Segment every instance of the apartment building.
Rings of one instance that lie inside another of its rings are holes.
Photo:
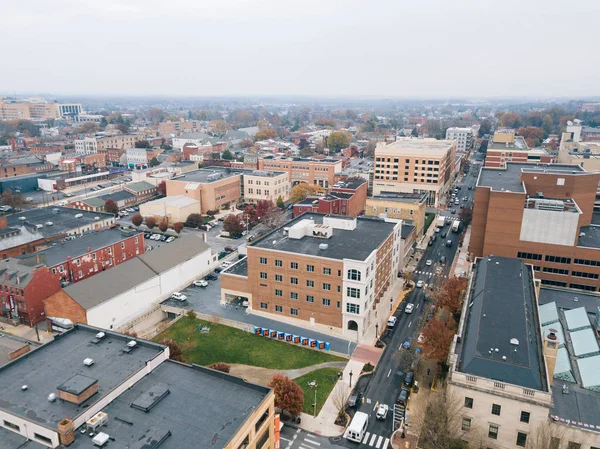
[[[240,296],[248,299],[250,312],[264,315],[272,319],[286,319],[301,327],[318,325],[339,330],[347,337],[361,341],[367,329],[375,323],[376,317],[375,309],[385,293],[396,280],[401,261],[401,222],[361,217],[343,217],[312,213],[308,213],[296,218],[247,246],[247,257],[221,274],[221,295],[224,300],[231,296]]]
[[[158,132],[160,136],[170,137],[174,136],[178,136],[184,133],[194,133],[204,131],[204,127],[202,126],[202,122],[197,120],[186,120],[182,118],[177,121],[166,120],[168,121],[163,122],[158,125]]]
[[[483,168],[480,172],[475,191],[472,225],[469,249],[473,256],[480,257],[490,255],[519,258],[533,265],[537,277],[541,279],[542,284],[566,287],[589,291],[598,291],[600,283],[600,227],[591,222],[598,222],[593,215],[600,173],[588,172],[578,165],[551,164],[547,165],[507,163],[505,168]]]
[[[552,156],[545,150],[541,148],[536,148],[530,149],[522,136],[515,135],[515,131],[511,129],[504,129],[496,132],[493,137],[492,141],[488,143],[485,162],[485,167],[504,167],[508,162],[523,163],[531,162],[534,163],[550,163],[554,161]]]
[[[106,159],[107,166],[112,167],[118,167],[126,163],[126,161],[122,161],[122,158],[125,153],[125,149],[119,148],[108,148],[104,149],[98,149],[96,152],[99,154],[104,154]]]
[[[453,140],[457,142],[457,151],[462,153],[469,152],[473,148],[474,134],[473,129],[469,127],[462,128],[458,127],[451,127],[446,130],[446,140]]]
[[[17,259],[9,258],[0,262],[0,315],[4,318],[23,324],[32,326],[44,319],[44,307],[43,300],[52,294],[60,290],[60,284],[57,278],[53,277],[46,266],[38,264],[32,266],[26,265]]]
[[[275,449],[278,445],[273,390],[230,375],[197,365],[189,365],[169,360],[169,347],[99,328],[77,324],[53,340],[0,368],[1,402],[0,440],[5,448],[29,447],[33,449],[52,448],[92,449],[100,447],[145,448],[187,448],[192,441],[194,447],[220,449]]]
[[[40,159],[33,157],[23,158],[8,160],[0,163],[0,177],[7,178],[23,175],[48,172],[54,170],[55,168],[54,164],[50,162],[46,162]]]
[[[264,170],[284,172],[288,173],[290,182],[294,185],[302,182],[310,184],[319,185],[326,188],[336,183],[336,175],[340,175],[343,169],[343,161],[336,159],[324,159],[320,160],[314,159],[292,158],[287,159],[269,158],[263,158],[259,157],[257,160],[257,169]]]
[[[373,195],[377,196],[384,192],[409,193],[427,193],[427,205],[437,207],[440,200],[449,187],[457,167],[456,162],[456,149],[457,145],[455,141],[428,139],[400,138],[391,144],[379,143],[375,150],[375,158],[373,188]]]
[[[415,228],[416,238],[420,238],[423,234],[424,230],[425,218],[427,203],[427,194],[423,193],[393,193],[383,192],[379,195],[370,197],[366,199],[365,215],[370,216],[379,217],[384,216],[388,218],[403,220],[403,223],[412,223]]]
[[[330,187],[329,192],[325,195],[314,197],[308,197],[304,200],[294,205],[293,212],[295,217],[307,212],[315,212],[332,215],[357,216],[364,212],[367,199],[367,181],[361,178],[355,178],[339,181],[334,185]]]
[[[590,133],[584,133],[584,128],[579,120],[567,123],[566,132],[562,133],[558,154],[558,162],[566,164],[577,164],[589,171],[600,171],[600,142]]]
[[[110,148],[125,150],[126,149],[135,147],[135,143],[144,137],[140,135],[126,135],[116,134],[114,135],[109,135],[93,137],[88,137],[74,141],[75,148],[75,152],[81,154],[94,154],[102,150],[106,150]]]
[[[0,120],[16,120],[20,119],[37,120],[42,120],[64,118],[71,118],[83,113],[81,104],[65,104],[49,103],[40,98],[23,100],[9,100],[0,98]]]
[[[130,169],[141,168],[147,168],[149,162],[151,158],[152,152],[150,152],[145,148],[127,148],[125,151],[127,159],[127,164]]]
[[[589,383],[587,392],[582,388],[576,391],[565,385],[566,378],[572,374],[567,347],[559,322],[556,305],[538,307],[539,285],[531,266],[517,259],[494,256],[488,256],[477,261],[464,305],[457,335],[453,342],[449,357],[448,396],[453,408],[458,411],[463,438],[475,447],[491,447],[501,449],[517,449],[521,447],[549,447],[557,449],[596,449],[595,445],[600,439],[600,394],[594,391],[599,382],[593,372],[593,365],[600,369],[600,355],[576,359],[576,363],[582,368],[581,375]],[[569,324],[583,326],[589,332],[573,337],[573,344],[578,350],[592,346],[598,351],[597,338],[591,331],[590,322],[585,311],[575,319],[566,311]],[[578,399],[585,402],[585,407],[565,408]],[[581,395],[577,399],[569,395]]]
[[[280,196],[283,201],[287,201],[289,197],[291,189],[288,172],[280,172],[260,170],[256,170],[248,172],[244,171],[243,178],[243,198],[246,203],[256,203],[261,200],[269,200],[275,203]]]

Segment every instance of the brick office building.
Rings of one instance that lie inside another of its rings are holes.
[[[339,329],[351,338],[361,339],[366,330],[376,319],[375,308],[396,277],[401,265],[401,222],[357,217],[335,217],[314,213],[300,216],[248,246],[247,257],[221,274],[221,292],[223,300],[229,296],[241,296],[249,299],[249,310],[267,315],[276,321],[279,316],[298,321],[299,326],[319,324]]]
[[[365,211],[365,207],[367,196],[367,181],[360,178],[354,178],[348,181],[340,181],[329,189],[328,194],[320,197],[309,197],[299,203],[294,205],[294,216],[298,216],[306,212],[315,212],[333,215],[356,216]]]
[[[508,163],[505,169],[483,168],[479,176],[476,188],[469,251],[476,257],[491,255],[518,258],[533,265],[537,277],[541,279],[542,284],[573,288],[596,292],[600,286],[600,226],[592,224],[594,206],[600,173],[588,172],[578,165],[543,165]]]
[[[289,173],[289,179],[292,185],[304,182],[305,183],[319,185],[327,189],[331,185],[335,184],[335,178],[343,171],[343,160],[333,159],[324,159],[320,160],[297,158],[283,159],[259,158],[257,160],[257,169],[285,172]]]
[[[0,261],[0,315],[5,318],[18,321],[22,324],[26,324],[32,326],[44,319],[44,299],[60,290],[59,280],[51,274],[47,267],[41,264],[30,266],[22,264],[20,260],[12,258]]]
[[[128,233],[118,229],[107,229],[101,231],[84,235],[74,240],[62,240],[53,242],[51,246],[36,253],[20,257],[22,264],[28,265],[45,264],[56,279],[68,282],[76,282],[113,267],[144,253],[145,249],[143,233],[139,232],[132,232]]]

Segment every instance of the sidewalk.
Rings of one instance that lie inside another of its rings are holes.
[[[350,378],[349,373],[353,372],[352,385],[354,385],[364,365],[361,361],[350,360],[347,364],[343,372],[342,377],[336,384],[316,418],[310,415],[303,413],[301,415],[301,422],[299,427],[305,430],[324,436],[339,436],[344,432],[345,428],[334,423],[339,411],[335,405],[336,399],[343,398],[344,406],[351,391],[349,383]]]
[[[35,342],[43,343],[47,343],[53,340],[54,338],[53,334],[46,331],[46,327],[45,322],[38,324],[39,341],[36,332],[36,327],[30,327],[25,325],[13,326],[5,324],[1,324],[4,326],[3,332],[16,336],[20,337],[27,340]]]
[[[458,252],[454,260],[452,269],[449,271],[455,276],[459,276],[463,270],[468,276],[471,268],[471,263],[468,250],[470,238],[471,230],[471,226],[469,226],[465,232],[463,243],[461,247],[459,247]]]
[[[387,325],[387,321],[390,316],[404,297],[403,293],[404,289],[404,280],[401,278],[394,278],[394,282],[381,299],[375,311],[375,314],[371,323],[364,333],[360,342],[367,344],[375,345],[377,338],[385,329]],[[376,323],[378,326],[378,334],[376,337]]]

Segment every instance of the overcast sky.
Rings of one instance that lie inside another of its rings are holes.
[[[55,94],[120,95],[255,95],[272,94],[338,96],[431,97],[534,96],[577,96],[600,95],[600,72],[599,45],[600,0],[409,0],[24,0],[18,1],[0,0],[3,20],[0,29],[0,92],[46,92]]]

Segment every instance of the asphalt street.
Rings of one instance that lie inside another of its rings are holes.
[[[300,429],[296,429],[287,425],[284,425],[280,433],[280,449],[335,449],[340,447],[331,443],[328,438],[305,431]]]
[[[456,255],[460,233],[450,232],[450,225],[445,225],[434,242],[420,256],[414,274],[414,282],[421,280],[425,283],[424,288],[416,288],[407,296],[394,315],[398,320],[396,326],[387,332],[382,339],[386,346],[373,377],[363,393],[363,398],[358,410],[371,415],[363,443],[357,444],[344,439],[343,444],[348,447],[387,449],[393,430],[393,407],[396,399],[400,392],[403,378],[400,374],[400,363],[396,354],[401,351],[407,351],[401,347],[406,338],[411,340],[411,346],[415,344],[421,330],[420,326],[421,320],[430,303],[426,299],[426,290],[440,285],[449,275],[449,270]],[[472,175],[478,171],[478,167],[472,167],[462,181],[456,184],[462,186],[457,196],[461,198],[461,204],[472,206],[476,176]],[[385,420],[377,420],[375,415],[378,405],[384,403],[391,408]],[[404,311],[407,303],[414,303],[414,311],[409,314]],[[457,217],[460,209],[456,206],[456,214],[452,215],[449,211],[442,211],[442,215]],[[444,255],[447,260],[445,265],[440,265],[440,259]],[[452,246],[446,246],[446,240],[451,240]],[[443,232],[448,233],[445,238],[440,237]],[[432,262],[431,266],[426,265],[428,260]],[[465,196],[468,201],[462,201]],[[467,189],[471,186],[472,190]]]

